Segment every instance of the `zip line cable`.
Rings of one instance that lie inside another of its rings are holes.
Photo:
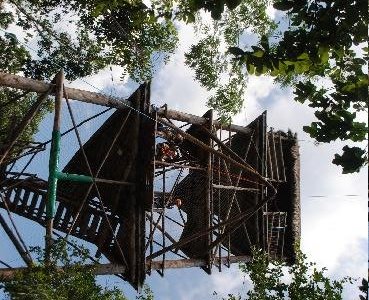
[[[108,108],[108,109],[102,111],[84,120],[77,124],[76,123],[76,127],[72,127],[61,134],[61,138],[62,137],[67,134],[73,131],[75,129],[73,128],[78,128],[84,124],[92,120],[93,119],[97,118],[97,117],[102,115],[111,110],[112,110],[112,108]],[[51,142],[53,140],[51,139],[48,140],[42,143],[42,145],[45,145]]]

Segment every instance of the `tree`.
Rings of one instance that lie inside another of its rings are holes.
[[[364,278],[363,277],[361,285],[359,286],[359,290],[365,295],[361,295],[359,296],[360,300],[368,300],[368,293],[369,289],[368,284],[368,280]]]
[[[365,1],[318,0],[314,1],[298,0],[300,1],[278,0],[273,1],[275,10],[286,13],[289,24],[288,29],[281,32],[265,15],[265,10],[270,1],[260,1],[258,5],[252,1],[221,1],[201,0],[190,6],[190,11],[204,9],[210,11],[214,21],[212,26],[216,39],[209,36],[191,48],[190,53],[186,55],[188,64],[196,70],[196,78],[206,87],[218,90],[207,103],[227,119],[242,108],[244,84],[249,75],[266,75],[273,76],[277,82],[285,86],[289,85],[294,88],[295,100],[302,103],[306,103],[315,110],[316,121],[309,126],[304,126],[304,131],[317,141],[327,143],[339,139],[345,141],[361,142],[367,139],[368,128],[365,122],[356,122],[357,114],[368,110],[368,77],[364,70],[367,66],[367,47],[363,47],[367,40],[368,10]],[[366,149],[345,145],[342,155],[336,154],[332,162],[343,167],[343,173],[357,172],[369,161]],[[246,27],[252,28],[253,32],[259,35],[259,43],[245,50],[241,48],[239,39]],[[226,87],[219,82],[215,82],[213,78],[221,78],[219,70],[226,69],[228,64],[230,82]],[[221,41],[219,31],[229,51],[220,55]],[[245,13],[245,7],[255,9]],[[363,56],[356,47],[362,47]],[[228,38],[230,31],[232,38]],[[233,55],[233,59],[226,58]],[[241,68],[246,66],[246,71]]]
[[[0,155],[2,154],[2,150],[7,147],[8,140],[14,127],[19,123],[28,110],[37,99],[35,94],[7,88],[0,88],[0,112],[1,116],[0,125]],[[21,71],[30,58],[30,55],[26,49],[18,43],[16,37],[10,34],[5,34],[4,36],[0,36],[0,51],[2,54],[0,60],[0,70],[10,73],[17,73]],[[38,125],[42,118],[52,107],[50,101],[45,101],[40,110],[31,122],[21,134],[17,144],[9,154],[10,158],[15,156],[26,146],[33,140],[33,134],[37,131]],[[5,12],[0,12],[0,26],[5,28],[10,25],[13,20],[12,14]]]
[[[207,3],[199,1],[168,1],[154,0],[150,8],[138,0],[106,1],[101,0],[91,1],[78,0],[67,1],[7,0],[16,10],[7,12],[8,16],[12,23],[21,27],[26,34],[26,41],[31,38],[37,39],[38,51],[38,58],[31,57],[25,61],[22,70],[27,77],[48,79],[63,66],[67,79],[72,80],[95,73],[109,65],[121,65],[127,74],[137,81],[142,81],[151,78],[155,69],[161,66],[162,62],[166,62],[177,46],[177,31],[174,25],[174,21],[196,22],[203,39],[193,47],[186,57],[187,64],[195,70],[197,80],[213,94],[208,100],[209,105],[217,109],[223,119],[227,120],[241,108],[242,98],[246,85],[244,69],[231,61],[231,57],[225,55],[225,51],[220,51],[221,44],[233,45],[245,28],[251,26],[258,33],[266,33],[273,24],[264,11],[269,1],[243,0],[236,9],[235,1],[227,1],[227,5],[236,10],[226,12],[222,20],[210,26],[206,25],[198,10],[210,8]],[[74,37],[67,31],[62,29],[61,21],[65,22],[67,17],[77,33]],[[70,21],[70,15],[76,16]],[[200,76],[206,73],[211,75]]]
[[[93,300],[97,299],[112,300],[127,300],[121,291],[116,288],[110,290],[102,287],[96,284],[93,269],[88,269],[83,266],[88,257],[88,251],[80,246],[78,248],[67,246],[63,240],[54,243],[50,253],[52,258],[50,262],[45,263],[45,252],[39,247],[33,247],[32,252],[37,254],[38,262],[27,270],[22,272],[17,272],[14,278],[9,281],[4,280],[0,282],[0,286],[11,299],[25,299],[29,300],[36,299],[64,300],[69,299],[88,299]],[[59,266],[63,266],[62,271]]]
[[[19,25],[26,32],[26,39],[36,38],[38,46],[38,58],[28,56],[23,58],[21,70],[27,76],[38,78],[50,78],[61,66],[65,69],[67,79],[71,80],[93,74],[110,65],[121,65],[134,80],[141,81],[150,78],[156,69],[168,60],[176,48],[178,39],[174,21],[178,20],[195,24],[199,38],[186,55],[186,64],[195,71],[195,77],[211,94],[207,102],[209,106],[217,110],[223,120],[227,121],[242,108],[243,97],[249,75],[272,75],[280,84],[294,87],[296,101],[308,103],[315,111],[317,121],[303,129],[318,142],[327,142],[338,140],[360,142],[366,140],[368,128],[365,123],[356,121],[357,114],[367,110],[367,91],[368,79],[363,70],[366,64],[367,48],[363,49],[363,58],[352,46],[361,47],[367,38],[367,7],[364,1],[319,0],[315,1],[264,0],[260,1],[252,0],[153,0],[148,7],[142,0],[122,0],[114,1],[100,0],[88,1],[82,0],[66,1],[8,0],[14,9],[0,13],[0,26],[5,27],[10,23]],[[344,173],[356,172],[367,163],[367,151],[359,147],[344,146],[342,155],[336,154],[333,163],[341,165]],[[289,28],[280,33],[277,25],[267,16],[266,9],[273,3],[278,12],[286,12]],[[251,32],[260,40],[256,45],[246,45],[242,38],[246,31]],[[77,33],[73,36],[60,25],[67,20]],[[208,20],[204,12],[210,12],[212,19]]]
[[[204,0],[190,1],[186,0],[170,1],[152,1],[153,9],[168,19],[183,21],[194,26],[198,40],[185,55],[185,62],[195,73],[195,79],[211,94],[207,100],[208,106],[215,109],[223,122],[230,122],[232,116],[241,110],[243,102],[243,95],[247,87],[247,69],[232,58],[227,49],[240,44],[240,38],[247,30],[252,31],[256,36],[269,35],[277,25],[269,18],[266,11],[271,0],[230,0],[220,1]],[[210,12],[213,19],[209,19],[206,11]]]
[[[171,21],[161,20],[154,14],[153,10],[145,5],[140,1],[86,1],[82,0],[66,1],[13,0],[7,1],[15,11],[10,10],[6,12],[8,19],[14,24],[21,27],[26,36],[26,41],[32,38],[37,40],[37,58],[33,57],[28,59],[23,66],[23,71],[27,77],[48,79],[60,69],[64,68],[67,80],[72,80],[95,73],[109,65],[118,65],[124,67],[129,75],[136,80],[144,80],[151,77],[154,66],[152,56],[160,52],[166,58],[168,54],[174,51],[177,40],[176,31]],[[76,34],[72,34],[69,28],[73,28]],[[68,23],[68,29],[64,24]]]
[[[251,262],[247,264],[240,264],[240,270],[249,276],[252,284],[252,287],[246,293],[247,298],[243,298],[240,292],[238,295],[229,294],[227,298],[222,300],[239,300],[243,299],[256,300],[282,300],[287,299],[320,300],[335,300],[342,299],[343,286],[348,283],[353,284],[353,279],[349,277],[337,280],[332,280],[327,277],[325,273],[327,268],[318,269],[315,263],[308,262],[306,255],[297,249],[297,256],[295,264],[289,267],[285,263],[277,261],[270,261],[267,254],[262,251],[258,251],[254,249],[253,258]],[[291,281],[284,278],[287,269]]]
[[[228,120],[241,109],[248,76],[265,74],[273,77],[283,86],[291,86],[294,90],[296,102],[306,103],[315,110],[316,121],[309,126],[304,126],[304,131],[317,141],[327,143],[339,139],[345,141],[361,142],[367,139],[368,128],[365,122],[356,122],[357,113],[368,111],[368,77],[364,70],[367,66],[367,47],[363,47],[367,40],[368,13],[367,4],[363,1],[320,0],[314,1],[301,0],[297,1],[281,0],[268,1],[236,0],[223,1],[207,0],[196,1],[175,1],[179,7],[173,13],[173,7],[166,5],[166,15],[171,17],[175,16],[187,22],[195,22],[203,36],[186,55],[186,62],[195,72],[196,79],[213,94],[208,100],[208,105],[218,111],[224,120]],[[343,173],[357,172],[369,161],[366,149],[345,145],[342,155],[336,154],[333,163],[342,166]],[[285,12],[289,27],[282,31],[266,16],[266,7],[271,4],[281,13]],[[244,50],[240,45],[240,39],[247,28],[260,38],[258,44]],[[201,10],[209,11],[214,21],[204,25]],[[153,1],[163,5],[166,1]],[[357,50],[362,46],[362,51]]]
[[[94,270],[91,265],[87,268],[85,264],[90,256],[88,249],[73,242],[67,243],[62,239],[57,239],[53,244],[50,250],[50,260],[45,260],[46,255],[45,250],[38,246],[31,248],[31,252],[37,256],[37,263],[26,269],[27,271],[17,272],[11,280],[0,279],[0,286],[10,299],[29,300],[36,300],[40,299],[51,300],[67,300],[71,299],[82,300],[127,300],[122,291],[115,287],[111,289],[104,288],[97,284]],[[135,297],[138,300],[153,300],[154,296],[149,286],[145,284],[141,293]]]
[[[158,20],[150,9],[141,2],[122,1],[118,4],[109,2],[105,6],[97,1],[49,1],[27,0],[10,0],[5,3],[0,1],[0,28],[5,34],[0,36],[0,50],[2,54],[0,61],[0,70],[9,73],[22,73],[27,77],[50,80],[60,68],[64,68],[66,79],[71,80],[93,74],[110,65],[119,65],[125,68],[127,74],[138,81],[151,77],[156,63],[151,59],[156,52],[161,54],[163,61],[167,59],[169,53],[174,50],[177,39],[175,30],[172,22]],[[0,88],[0,109],[2,117],[0,123],[0,155],[7,146],[8,141],[14,128],[36,100],[36,95],[32,93],[24,93],[11,89]],[[7,157],[13,158],[30,142],[42,118],[53,106],[47,100],[29,126],[23,131],[18,143]],[[11,25],[19,26],[23,31],[24,38],[5,31]],[[24,44],[31,39],[37,41],[37,51],[33,48],[26,48]],[[69,28],[62,29],[67,17],[75,32],[73,37]]]
[[[330,142],[338,139],[359,142],[367,140],[368,127],[366,123],[355,121],[357,113],[368,110],[368,77],[364,70],[367,65],[367,47],[363,48],[364,57],[360,55],[360,51],[352,47],[362,47],[367,40],[368,11],[367,4],[362,1],[322,1],[292,1],[284,0],[274,2],[274,7],[279,10],[286,11],[290,22],[289,28],[275,42],[264,35],[260,40],[258,46],[252,46],[251,50],[245,51],[237,47],[230,48],[230,51],[239,62],[247,67],[249,74],[268,74],[275,77],[277,81],[294,86],[295,100],[302,103],[307,102],[309,106],[315,109],[315,115],[318,121],[304,127],[304,131],[318,142]],[[367,151],[358,147],[344,146],[342,155],[336,154],[332,163],[343,166],[343,173],[358,172],[363,165],[367,164],[368,158]]]

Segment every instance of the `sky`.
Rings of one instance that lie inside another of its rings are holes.
[[[234,119],[235,124],[246,125],[264,111],[268,111],[268,126],[276,129],[291,130],[298,133],[301,158],[301,203],[302,223],[301,246],[303,252],[307,254],[309,260],[317,262],[319,267],[327,267],[329,276],[334,279],[348,276],[359,278],[367,276],[368,246],[367,191],[367,168],[358,173],[342,176],[340,168],[331,163],[334,153],[340,152],[344,144],[339,142],[316,145],[301,128],[314,120],[313,110],[307,106],[293,101],[293,95],[290,89],[283,89],[267,77],[250,77],[243,110]],[[169,64],[159,70],[152,80],[151,102],[158,106],[165,104],[170,108],[198,115],[202,115],[207,110],[206,103],[207,93],[194,79],[194,73],[184,65],[184,54],[195,38],[193,30],[187,26],[179,25],[180,45]],[[163,279],[155,272],[147,281],[154,293],[156,299],[165,300],[218,299],[229,293],[236,293],[249,284],[249,280],[234,266],[229,269],[224,268],[222,274],[216,271],[210,276],[200,269],[167,270]],[[113,67],[112,71],[107,70],[67,85],[97,92],[90,84],[109,94],[125,98],[137,87],[131,82],[119,82],[120,69]],[[27,243],[34,244],[42,242],[43,231],[41,227],[19,217],[14,217],[25,236]],[[0,230],[0,258],[15,266],[21,261],[15,255],[4,233]],[[136,293],[128,284],[113,276],[100,276],[98,280],[104,286],[118,286],[133,300]],[[96,111],[96,107],[89,105],[72,102],[79,119],[83,119]],[[48,115],[41,125],[37,138],[43,141],[51,135],[51,126],[52,115]],[[66,162],[72,155],[77,146],[76,141],[70,139],[64,147],[62,160]],[[357,298],[359,281],[352,286],[345,288],[344,300]],[[84,128],[85,136],[94,132],[104,119],[99,119]],[[42,157],[35,168],[44,167],[42,172],[47,173],[47,157]],[[64,119],[63,128],[69,128],[70,123]],[[215,290],[219,295],[212,295]]]

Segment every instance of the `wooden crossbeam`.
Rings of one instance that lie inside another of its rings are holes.
[[[177,260],[164,260],[164,269],[173,269],[184,268],[199,267],[206,266],[208,263],[206,259],[181,259]],[[84,265],[84,267],[88,269],[92,269],[96,275],[103,275],[124,274],[126,271],[126,267],[123,265],[113,264]],[[234,263],[238,263],[242,262],[246,263],[251,261],[251,256],[233,256],[227,257],[215,257],[214,264],[217,265],[219,261],[223,264]],[[4,280],[11,280],[14,276],[16,272],[22,272],[28,269],[24,267],[22,268],[0,268],[0,277]],[[163,264],[161,260],[159,261],[147,261],[146,264],[147,269],[150,263],[151,265],[151,269],[155,270],[159,270],[163,268]],[[61,266],[58,270],[62,271],[63,269]]]
[[[65,89],[70,99],[72,99],[88,103],[120,109],[124,109],[131,106],[133,104],[125,99],[119,98],[114,98],[97,93],[83,90],[65,87]],[[55,84],[52,84],[41,81],[23,77],[16,75],[0,72],[0,86],[8,87],[38,93],[44,93],[50,89],[55,87]],[[159,108],[157,112],[159,116],[166,117],[166,118],[198,125],[206,124],[209,121],[205,118],[182,112],[163,108]],[[221,124],[219,121],[214,120],[214,125],[218,128],[222,127],[225,130],[229,130],[235,132],[248,133],[251,131],[247,128],[242,126],[232,124],[228,125]]]
[[[54,88],[56,84],[52,84],[41,81],[23,77],[16,75],[0,72],[0,86],[4,86],[27,91],[39,93],[43,93],[47,92],[50,88]],[[92,103],[99,105],[112,107],[117,108],[125,108],[131,105],[131,103],[124,99],[119,99],[119,100],[107,97],[98,93],[91,92],[78,89],[71,88],[65,87],[66,91],[70,99],[78,100],[83,102]]]
[[[248,191],[259,192],[260,189],[254,188],[246,188],[237,186],[227,185],[223,185],[213,184],[213,187],[219,189],[235,190],[240,191]]]

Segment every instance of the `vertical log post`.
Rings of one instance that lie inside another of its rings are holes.
[[[55,84],[55,98],[54,119],[52,136],[49,163],[49,170],[48,187],[46,209],[46,224],[45,247],[45,256],[46,263],[50,262],[50,249],[52,245],[52,241],[53,221],[55,213],[55,208],[57,189],[57,184],[58,180],[73,181],[83,183],[92,183],[93,181],[92,177],[83,175],[63,173],[59,171],[59,162],[61,138],[60,128],[61,118],[61,109],[64,90],[64,73],[62,69],[54,78]]]
[[[267,118],[267,111],[264,111],[261,116],[261,124],[260,128],[261,132],[259,135],[259,139],[260,139],[259,143],[261,151],[260,156],[260,173],[265,179],[267,175],[267,126],[266,122]],[[259,229],[261,226],[261,234],[259,231],[259,243],[261,241],[261,245],[264,250],[266,246],[264,232],[265,232],[264,215],[264,211],[267,212],[267,202],[257,215],[259,219]],[[267,196],[267,188],[262,185],[261,190],[259,202],[264,202]]]
[[[162,230],[161,229],[162,234],[162,245],[163,250],[166,246],[165,231],[165,222],[166,204],[166,200],[167,202],[166,195],[166,169],[164,165],[163,167],[163,171],[162,192],[163,201],[162,206],[162,213],[163,215],[161,219],[162,221],[162,226],[161,224]],[[160,272],[159,273],[162,277],[164,276],[165,260],[166,256],[165,258],[165,251],[162,256],[162,268]]]
[[[207,164],[207,175],[206,198],[206,227],[209,228],[212,226],[212,216],[213,216],[212,212],[213,205],[212,201],[213,191],[213,181],[212,158],[212,153],[208,151]],[[212,250],[211,248],[213,232],[211,230],[208,235],[207,241],[208,243],[207,247],[208,251],[206,259],[208,263],[208,267],[207,272],[211,275],[212,261]],[[213,110],[210,110],[208,123],[209,129],[212,134],[213,131]],[[209,147],[213,146],[212,140],[209,136]]]
[[[221,191],[222,190],[218,189],[217,194],[217,200],[218,220],[218,224],[222,223],[221,222],[221,215],[222,217],[221,208]],[[219,244],[218,247],[218,271],[221,272],[222,270],[222,265],[221,261],[222,251],[221,244]],[[219,186],[221,184],[220,165],[221,160],[218,157],[218,182]],[[220,126],[219,139],[220,140],[222,140],[222,132],[223,128],[221,127]],[[220,235],[222,234],[222,230],[220,227],[218,230],[218,235]],[[231,142],[231,139],[228,140]],[[216,131],[215,134],[216,136]],[[215,252],[214,255],[216,254]]]
[[[57,175],[59,162],[60,148],[60,137],[61,107],[61,103],[63,95],[63,88],[64,74],[62,69],[55,77],[56,84],[55,97],[55,110],[50,154],[49,163],[49,169],[48,188],[46,210],[46,226],[45,245],[46,263],[50,262],[50,249],[52,245],[52,240],[53,222],[55,211],[55,206],[58,176]]]

